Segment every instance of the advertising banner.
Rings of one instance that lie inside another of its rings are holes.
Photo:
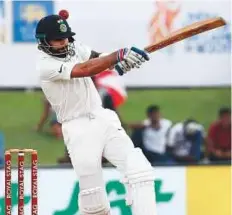
[[[226,20],[227,24],[226,26],[192,37],[151,54],[151,60],[145,64],[139,69],[135,69],[121,78],[127,87],[205,87],[230,86],[231,78],[230,72],[231,68],[231,64],[230,60],[231,54],[231,8],[229,0],[217,1],[156,1],[152,0],[140,1],[125,0],[127,1],[115,0],[106,1],[100,0],[76,0],[74,1],[26,1],[13,1],[11,10],[9,6],[7,13],[11,15],[13,20],[12,43],[1,49],[0,56],[1,61],[0,87],[39,87],[39,75],[36,71],[36,57],[38,52],[34,37],[35,23],[43,16],[52,13],[57,13],[61,9],[68,9],[70,16],[68,21],[72,29],[76,34],[75,39],[89,46],[94,50],[100,52],[111,52],[123,47],[129,47],[134,46],[142,48],[167,36],[172,32],[180,28],[198,21],[220,16]]]
[[[228,22],[228,26],[195,36],[173,45],[156,52],[151,55],[151,60],[139,69],[129,73],[122,78],[128,86],[148,86],[152,87],[171,86],[197,86],[230,85],[230,71],[231,67],[230,63],[231,45],[231,21],[230,0],[216,1],[156,1],[152,0],[144,1],[133,1],[129,0],[125,1],[105,1],[99,0],[83,1],[81,0],[73,2],[68,2],[60,1],[56,3],[57,11],[62,8],[66,8],[70,13],[70,23],[73,29],[77,34],[77,38],[97,50],[110,52],[112,50],[133,45],[142,48],[167,36],[172,32],[180,28],[198,21],[209,18],[221,16]]]
[[[187,206],[188,204],[187,211],[187,215],[204,215],[208,214],[213,215],[231,215],[231,183],[231,166],[207,166],[203,167],[188,167],[186,171],[187,177]]]
[[[13,11],[12,9],[13,21],[13,38],[14,42],[35,42],[35,28],[38,21],[43,17],[47,15],[53,14],[54,10],[53,9],[53,1],[12,1],[12,5]]]
[[[39,182],[38,189],[39,215],[79,215],[79,209],[77,203],[77,198],[79,191],[78,181],[74,172],[72,169],[40,169],[38,177]],[[186,188],[185,168],[178,167],[168,168],[157,167],[156,170],[156,177],[155,184],[158,213],[160,215],[172,214],[173,215],[186,215],[186,205],[185,198]],[[125,194],[126,192],[124,187],[120,182],[120,174],[114,169],[110,168],[108,169],[104,169],[104,179],[106,184],[106,188],[112,211],[112,215],[132,215],[130,208],[125,205]],[[25,214],[30,214],[31,195],[30,194],[30,170],[25,170]],[[13,211],[12,215],[17,215],[17,171],[13,170],[12,191],[12,201]],[[0,215],[4,215],[4,178],[3,171],[0,169]]]

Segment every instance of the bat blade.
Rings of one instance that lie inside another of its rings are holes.
[[[144,48],[144,50],[150,53],[163,48],[170,45],[185,39],[196,35],[213,29],[220,27],[225,25],[226,23],[224,19],[220,17],[215,17],[217,18],[206,19],[208,20],[201,21],[191,24],[176,31],[172,33],[168,36],[157,42]]]

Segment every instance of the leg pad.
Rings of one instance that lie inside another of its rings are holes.
[[[97,188],[82,190],[79,195],[79,203],[81,214],[86,215],[108,215],[110,210],[109,202],[105,191],[102,187],[95,187]]]

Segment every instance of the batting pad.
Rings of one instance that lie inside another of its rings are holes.
[[[154,182],[149,181],[151,182],[142,182],[132,185],[131,184],[130,190],[131,194],[130,192],[132,203],[131,201],[132,214],[135,215],[145,215],[143,214],[150,215],[157,215],[156,200],[155,196],[154,183]]]
[[[108,215],[110,210],[109,202],[107,198],[107,196],[104,189],[100,187],[96,187],[96,188],[84,190],[81,191],[79,195],[79,204],[81,212],[81,214],[86,215]]]
[[[126,200],[126,204],[131,206],[133,215],[156,215],[156,201],[154,185],[155,176],[153,167],[151,165],[143,154],[141,149],[135,149],[128,155],[125,176],[123,182],[125,185],[127,191]]]

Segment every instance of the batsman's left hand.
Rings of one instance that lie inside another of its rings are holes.
[[[115,70],[120,74],[118,75],[122,75],[126,73],[132,69],[133,68],[140,68],[140,67],[142,64],[150,59],[148,54],[146,51],[138,49],[139,48],[133,47],[129,49],[125,48],[126,49],[120,49],[118,52],[118,62],[115,66]]]
[[[134,67],[139,68],[140,68],[140,65],[145,62],[150,60],[149,55],[146,51],[140,49],[135,47],[133,47],[126,53],[125,60],[126,61],[131,65],[134,65]]]

